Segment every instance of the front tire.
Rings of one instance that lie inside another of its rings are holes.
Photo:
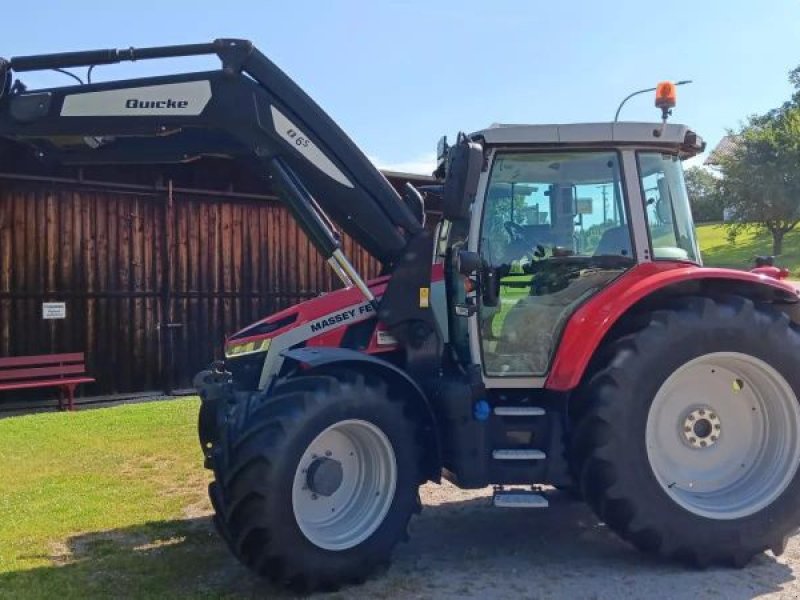
[[[581,401],[588,403],[574,436],[574,455],[584,496],[600,518],[619,535],[645,551],[703,566],[710,564],[743,565],[767,548],[780,555],[788,537],[800,524],[800,505],[796,500],[800,491],[800,408],[797,403],[800,390],[800,333],[783,313],[767,305],[757,305],[741,296],[721,299],[685,298],[668,309],[652,312],[641,329],[612,342],[608,361],[584,384]]]
[[[378,567],[388,563],[395,544],[407,537],[407,525],[413,513],[419,511],[420,451],[417,422],[405,412],[403,399],[391,396],[386,383],[351,371],[338,371],[324,375],[301,375],[277,387],[270,395],[254,394],[227,423],[213,460],[216,479],[211,491],[218,528],[235,554],[250,568],[277,583],[304,592],[335,589],[344,584],[361,582]]]

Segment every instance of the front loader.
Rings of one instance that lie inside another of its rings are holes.
[[[401,197],[337,125],[292,81],[247,41],[224,39],[208,44],[15,57],[1,63],[0,134],[52,164],[165,163],[215,156],[244,162],[269,179],[313,243],[343,281],[343,288],[276,313],[233,334],[225,341],[224,358],[195,378],[202,400],[198,429],[205,464],[215,475],[209,490],[218,530],[234,554],[254,571],[295,589],[318,590],[360,581],[388,559],[420,505],[419,485],[444,478],[465,489],[494,485],[493,503],[500,508],[546,509],[550,485],[583,497],[609,527],[641,550],[701,566],[715,564],[743,565],[765,549],[779,555],[800,522],[800,368],[799,294],[791,285],[754,273],[702,267],[680,163],[705,149],[700,136],[684,126],[667,123],[675,89],[659,85],[660,122],[551,125],[496,125],[439,145],[438,185],[424,191],[440,199],[443,216],[432,232],[424,226],[423,194],[410,186]],[[29,91],[13,73],[202,54],[218,55],[221,69]],[[383,264],[382,276],[365,282],[342,253],[337,225]]]

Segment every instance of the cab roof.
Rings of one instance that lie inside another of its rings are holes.
[[[660,136],[654,134],[662,128],[661,122],[607,122],[601,123],[551,124],[534,125],[514,124],[494,124],[487,128],[471,134],[472,139],[482,139],[486,145],[549,144],[596,144],[600,143],[684,146],[687,142],[687,134],[699,139],[687,126],[678,124],[666,124]]]

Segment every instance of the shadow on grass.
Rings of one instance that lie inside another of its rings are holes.
[[[749,598],[776,591],[794,578],[790,568],[770,555],[760,555],[745,569],[691,570],[639,554],[596,520],[586,506],[557,494],[548,511],[491,509],[487,497],[427,507],[411,524],[411,542],[399,545],[391,568],[357,587],[344,589],[333,598],[459,597],[506,598],[511,596],[574,597],[664,596],[665,589],[670,597],[700,597],[714,594],[733,599]],[[254,576],[234,560],[215,533],[207,517],[195,519],[150,523],[135,527],[71,537],[63,548],[53,548],[52,566],[0,575],[0,597],[27,598],[41,597],[78,598],[112,597],[173,598],[283,598],[289,595]]]

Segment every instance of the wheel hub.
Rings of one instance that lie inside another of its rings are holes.
[[[344,476],[342,463],[335,459],[324,457],[315,458],[309,466],[306,473],[306,484],[311,492],[326,497],[333,495],[341,486]]]
[[[716,444],[722,433],[722,428],[720,418],[716,411],[706,406],[693,409],[686,414],[681,425],[681,429],[684,441],[692,448],[701,449],[708,448]]]

